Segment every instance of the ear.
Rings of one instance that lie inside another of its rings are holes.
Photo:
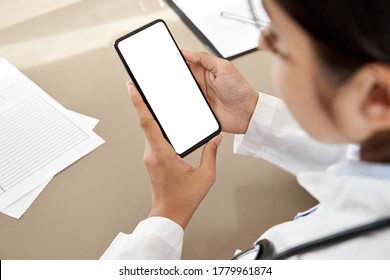
[[[390,66],[378,63],[372,63],[364,66],[359,69],[342,85],[337,90],[339,94],[335,94],[334,105],[335,119],[340,132],[347,141],[356,143],[360,143],[376,133],[381,131],[390,130]]]
[[[390,66],[385,64],[375,63],[363,67],[360,74],[362,84],[360,97],[362,98],[361,111],[369,124],[374,131],[390,130]]]

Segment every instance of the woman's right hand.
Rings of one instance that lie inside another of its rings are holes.
[[[222,126],[222,131],[237,134],[244,134],[247,129],[258,100],[258,93],[252,89],[248,83],[235,67],[227,60],[221,59],[206,53],[199,53],[184,51],[182,52],[196,79],[212,108]]]

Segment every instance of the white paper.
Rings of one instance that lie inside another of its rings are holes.
[[[48,95],[3,58],[0,61],[0,212],[25,195],[44,183],[62,170],[105,142],[98,135],[78,124],[74,117],[62,106]]]
[[[21,217],[27,210],[49,183],[51,179],[48,180],[19,199],[2,211],[2,213],[17,219],[20,219]],[[87,116],[68,110],[73,117],[78,120],[77,122],[85,127],[90,130],[93,130],[100,120]]]
[[[49,183],[52,180],[50,179],[48,180],[37,187],[30,192],[25,195],[3,210],[1,211],[2,213],[17,219],[20,219],[21,217],[27,210],[35,200],[45,188]]]
[[[228,12],[242,17],[251,19],[252,17],[247,1],[237,0],[199,0],[195,1],[183,0],[172,0],[206,37],[221,54],[223,57],[227,58],[258,47],[260,32],[256,25],[222,17],[220,12]],[[261,20],[268,21],[269,20],[261,5],[261,1],[257,1],[259,6],[255,6]]]

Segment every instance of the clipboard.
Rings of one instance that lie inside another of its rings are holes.
[[[234,12],[242,16],[251,17],[249,6],[245,4],[245,1],[239,0],[173,0],[166,0],[166,2],[177,14],[191,31],[197,36],[199,40],[209,48],[211,52],[220,57],[230,60],[257,50],[258,41],[260,34],[258,28],[254,25],[221,17],[221,11]]]

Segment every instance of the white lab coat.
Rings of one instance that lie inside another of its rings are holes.
[[[298,214],[296,219],[273,227],[264,233],[259,239],[266,238],[272,242],[277,253],[292,247],[351,227],[370,222],[390,214],[390,165],[359,162],[356,147],[343,145],[325,145],[311,139],[292,119],[281,100],[271,96],[261,94],[246,135],[236,135],[234,147],[235,153],[263,158],[296,175],[300,185],[319,201],[319,206],[307,212]],[[142,221],[131,234],[119,233],[102,257],[102,259],[180,259],[184,234],[182,228],[171,220],[161,217],[153,217]],[[390,259],[390,229],[372,233],[332,246],[293,257],[300,259]]]

